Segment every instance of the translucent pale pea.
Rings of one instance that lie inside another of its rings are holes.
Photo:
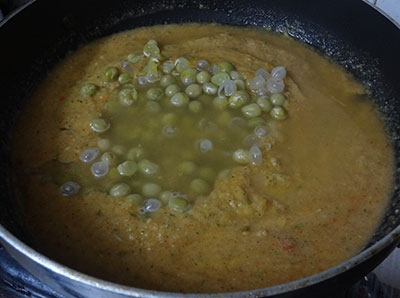
[[[211,78],[211,76],[208,72],[204,71],[200,71],[197,75],[196,77],[197,81],[199,84],[203,84],[209,82]]]
[[[127,152],[126,156],[128,160],[137,161],[140,159],[142,159],[145,155],[144,149],[140,147],[133,147]]]
[[[250,99],[250,98],[249,94],[245,91],[241,90],[237,90],[239,91],[236,91],[230,96],[229,101],[229,107],[236,109],[242,106],[247,103]]]
[[[158,211],[160,209],[162,205],[161,201],[151,198],[153,199],[149,199],[145,200],[142,206],[140,211],[143,213],[150,212],[150,213]]]
[[[270,116],[274,119],[278,120],[282,120],[286,119],[287,115],[287,114],[286,110],[283,107],[277,106],[273,108],[272,109],[270,112]]]
[[[142,194],[146,197],[156,197],[160,194],[161,190],[161,188],[158,184],[152,183],[147,183],[142,186]]]
[[[110,128],[110,124],[105,121],[104,119],[100,118],[94,118],[90,123],[90,127],[93,131],[101,133],[106,131]]]
[[[175,84],[172,84],[168,86],[165,90],[165,94],[169,97],[171,97],[177,93],[181,90],[179,86]]]
[[[256,102],[264,112],[268,112],[272,109],[273,105],[272,104],[268,98],[267,96],[262,96],[257,98]]]
[[[190,204],[187,199],[186,199],[182,197],[173,197],[168,200],[168,207],[173,210],[175,211],[182,212],[186,211],[190,206]]]
[[[209,191],[210,187],[208,183],[201,179],[197,178],[193,180],[192,180],[189,186],[191,190],[192,191],[196,194],[199,195],[203,195],[207,193]]]
[[[98,148],[103,151],[107,151],[110,147],[111,146],[110,141],[109,139],[99,139],[97,143]]]
[[[208,139],[201,139],[203,140],[199,140],[198,144],[199,148],[200,151],[204,153],[209,151],[213,149],[213,143]]]
[[[271,103],[275,106],[283,106],[286,100],[286,98],[283,94],[279,93],[275,93],[271,95],[270,99]]]
[[[250,161],[250,157],[248,151],[243,149],[237,149],[233,154],[233,160],[238,163],[244,165],[249,163]]]
[[[141,173],[147,176],[157,175],[160,171],[160,167],[156,164],[148,160],[144,159],[138,163],[138,168]]]
[[[166,87],[174,83],[175,81],[174,77],[172,75],[166,74],[168,75],[165,75],[161,78],[160,83],[161,86]]]
[[[99,150],[96,148],[88,148],[81,154],[79,158],[82,162],[87,163],[89,163],[93,161],[97,158],[99,154]]]
[[[204,93],[209,95],[213,95],[217,94],[218,89],[217,85],[216,87],[213,83],[211,83],[208,82],[203,84],[203,89]]]
[[[189,106],[189,110],[193,113],[198,113],[202,111],[202,106],[201,102],[197,101],[198,100],[194,100],[190,102],[188,108]]]
[[[192,84],[196,82],[197,70],[191,68],[187,68],[182,72],[180,76],[181,78],[182,83],[187,86],[188,85]]]
[[[62,195],[66,197],[70,197],[73,196],[78,193],[80,189],[80,185],[78,183],[71,181],[67,181],[69,182],[66,182],[60,186],[59,191],[61,194]]]
[[[116,156],[111,152],[106,152],[102,155],[101,160],[105,162],[110,166],[115,165],[117,160]]]
[[[185,92],[190,98],[195,98],[199,96],[202,92],[202,87],[200,85],[196,84],[191,84],[186,87]]]
[[[137,206],[141,206],[143,202],[143,199],[141,195],[139,194],[131,194],[126,197],[126,200],[130,202],[134,205]]]
[[[91,167],[91,171],[94,177],[99,178],[105,176],[108,172],[109,171],[109,167],[108,163],[103,161],[101,161],[94,163]]]
[[[109,192],[111,196],[118,197],[124,196],[128,195],[130,191],[130,186],[125,183],[120,183],[115,185],[110,189],[110,191]]]
[[[120,175],[125,176],[131,176],[135,174],[138,168],[138,167],[135,161],[129,160],[118,165],[117,169]]]
[[[214,85],[219,86],[227,80],[230,80],[230,75],[224,72],[220,72],[212,76],[211,81]]]
[[[252,118],[257,117],[261,115],[262,111],[258,104],[254,103],[253,103],[243,106],[241,110],[244,116],[245,116],[248,118]]]
[[[83,84],[80,90],[80,93],[84,96],[91,96],[95,95],[98,89],[98,88],[95,84],[91,83],[86,83],[84,84]]]
[[[179,92],[177,93],[171,97],[170,102],[173,106],[180,107],[186,106],[189,102],[189,98],[188,95],[182,92]]]

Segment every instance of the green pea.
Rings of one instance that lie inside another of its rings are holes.
[[[90,126],[93,131],[101,133],[102,132],[104,132],[109,129],[110,125],[110,124],[105,121],[104,119],[100,118],[95,118],[90,122]]]
[[[116,101],[107,101],[103,106],[103,110],[108,114],[114,114],[119,112],[120,110],[120,103],[119,103]]]
[[[217,85],[216,87],[213,83],[211,83],[208,82],[203,84],[203,91],[204,93],[209,95],[213,95],[217,94],[218,89]]]
[[[117,169],[121,176],[131,176],[135,174],[138,168],[137,163],[131,160],[128,160],[118,165]]]
[[[265,120],[263,118],[259,117],[254,117],[256,118],[252,118],[248,120],[247,126],[250,128],[254,128],[260,125],[265,125]]]
[[[199,84],[203,84],[209,82],[211,78],[211,76],[208,72],[204,71],[200,71],[197,75],[196,77],[197,81]]]
[[[286,110],[282,107],[278,106],[275,106],[270,112],[270,116],[274,119],[278,120],[282,120],[286,119],[287,115],[287,114]]]
[[[147,102],[146,103],[146,110],[152,113],[157,113],[161,111],[161,107],[159,103],[154,101],[149,101]]]
[[[98,87],[94,84],[90,83],[86,83],[84,84],[83,84],[80,90],[80,93],[84,96],[91,96],[95,95],[98,89]]]
[[[136,63],[140,61],[144,58],[142,54],[138,54],[132,53],[127,56],[127,60],[132,63]]]
[[[123,74],[120,74],[118,78],[118,82],[121,84],[126,84],[131,82],[132,78],[130,74],[126,73],[121,73]]]
[[[103,74],[103,77],[105,81],[113,81],[117,80],[119,74],[119,70],[115,67],[107,67]]]
[[[105,162],[110,166],[115,165],[117,160],[116,156],[111,152],[106,152],[102,155],[101,160]]]
[[[208,167],[203,167],[199,169],[198,173],[200,178],[201,178],[207,181],[212,182],[213,182],[216,176],[216,174],[214,170],[212,168]]]
[[[141,206],[143,202],[143,199],[141,195],[139,194],[131,194],[126,197],[126,200],[130,202],[134,205],[137,206]]]
[[[165,75],[161,78],[160,83],[161,86],[166,87],[174,83],[175,81],[174,77],[168,74],[166,75]]]
[[[171,209],[175,211],[182,212],[186,211],[190,206],[189,201],[182,197],[172,197],[168,202],[168,207]]]
[[[238,149],[233,153],[233,157],[232,155],[234,161],[240,164],[248,164],[250,161],[250,156],[247,150],[242,149]]]
[[[275,93],[271,95],[270,100],[273,105],[278,106],[283,106],[286,100],[286,96],[280,93]]]
[[[148,160],[144,159],[138,163],[138,165],[139,171],[143,174],[147,176],[150,176],[159,174],[160,170],[159,166],[156,164]]]
[[[181,107],[186,106],[189,102],[189,98],[187,94],[182,92],[179,92],[177,93],[171,97],[170,102],[173,106],[177,107]]]
[[[146,96],[149,100],[153,100],[156,101],[160,99],[160,98],[163,94],[163,90],[160,88],[151,88],[146,91]]]
[[[242,110],[243,115],[249,118],[252,118],[257,117],[262,114],[260,113],[262,112],[261,109],[258,104],[254,103],[252,103],[242,107],[241,112]]]
[[[111,149],[112,151],[113,152],[118,155],[124,155],[125,153],[125,147],[121,145],[116,145],[118,144],[114,145],[113,145]]]
[[[262,96],[258,98],[257,98],[256,102],[264,112],[269,112],[272,108],[273,106],[267,96]]]
[[[152,183],[147,183],[143,185],[142,190],[142,194],[146,197],[156,197],[160,194],[161,190],[161,188],[158,184]]]
[[[121,183],[114,185],[110,190],[110,195],[116,197],[127,196],[130,191],[130,186],[125,183]]]
[[[176,94],[176,93],[180,91],[180,87],[178,85],[174,84],[170,85],[165,89],[165,94],[169,97],[171,97]]]
[[[138,97],[138,94],[136,90],[137,89],[125,88],[118,93],[118,97],[121,103],[125,105],[130,105],[136,101],[137,101]]]
[[[164,191],[160,193],[159,198],[164,204],[168,204],[168,201],[175,196],[173,194],[171,191]]]
[[[204,104],[205,105],[207,105],[212,101],[213,97],[209,95],[203,94],[199,96],[196,100],[197,100]]]
[[[190,102],[188,107],[191,112],[193,113],[197,113],[201,112],[202,108],[202,106],[201,102],[197,101],[198,100],[194,100]]]
[[[128,160],[137,161],[140,159],[142,159],[145,155],[144,149],[140,147],[134,147],[129,150],[126,156]]]
[[[229,74],[234,68],[232,64],[228,62],[224,62],[226,61],[222,62],[221,62],[216,65],[218,66],[220,71],[224,72]]]
[[[178,72],[181,73],[186,69],[190,66],[189,65],[190,61],[183,57],[181,57],[177,59],[175,63],[175,67]]]
[[[222,72],[220,72],[216,74],[211,78],[211,81],[214,85],[219,86],[224,82],[227,80],[230,80],[230,77],[228,73]]]
[[[202,94],[202,87],[200,85],[196,84],[190,84],[190,85],[186,87],[185,92],[190,98],[195,98]]]
[[[245,90],[246,88],[245,82],[244,81],[240,79],[235,79],[237,80],[234,80],[235,85],[236,85],[238,90]]]
[[[181,80],[184,85],[188,85],[192,84],[196,82],[197,70],[191,68],[187,68],[180,74]]]
[[[205,181],[201,179],[197,178],[193,180],[192,180],[189,186],[190,188],[195,194],[202,195],[206,194],[209,190],[209,184]]]
[[[236,91],[230,96],[229,101],[229,106],[234,109],[236,109],[242,106],[247,103],[250,99],[250,98],[249,94],[245,91],[241,90],[237,91]]]
[[[156,41],[154,40],[149,40],[144,47],[143,52],[143,54],[147,57],[161,58],[160,57],[160,49],[159,49]]]
[[[230,174],[231,170],[229,169],[225,169],[221,171],[220,171],[217,177],[217,179],[221,179],[220,180],[228,178]]]
[[[185,161],[180,164],[179,163],[178,169],[179,173],[181,173],[185,175],[193,175],[197,169],[197,167],[195,163],[191,161]]]
[[[161,119],[161,122],[164,124],[176,124],[178,120],[178,118],[176,114],[174,113],[169,113],[165,114]]]
[[[99,139],[97,143],[98,148],[103,151],[107,151],[110,147],[110,140],[108,139]]]
[[[218,96],[214,98],[212,103],[214,107],[220,110],[221,110],[225,109],[228,105],[228,101],[227,97],[223,96]]]

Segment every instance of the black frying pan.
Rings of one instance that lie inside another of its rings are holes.
[[[400,29],[361,0],[266,0],[236,1],[199,0],[193,1],[175,0],[120,0],[106,1],[102,0],[68,1],[41,0],[31,2],[18,12],[7,18],[0,27],[0,131],[2,138],[0,149],[1,176],[0,191],[0,213],[1,217],[0,240],[10,254],[39,279],[66,296],[81,297],[169,296],[173,294],[136,289],[105,282],[76,272],[50,260],[30,248],[31,242],[16,214],[9,178],[10,166],[9,160],[10,152],[9,141],[16,119],[33,89],[49,69],[69,52],[84,43],[105,35],[134,27],[168,23],[201,22],[215,22],[234,25],[259,26],[276,31],[283,32],[310,45],[323,54],[341,64],[369,89],[386,125],[396,156],[396,169],[391,203],[377,231],[363,251],[353,258],[336,267],[307,278],[278,286],[246,292],[226,294],[226,296],[257,296],[276,295],[280,297],[327,297],[328,293],[336,297],[338,289],[343,289],[371,270],[388,255],[398,242],[400,233],[400,196],[399,191],[400,157],[400,83],[398,74],[400,69]]]

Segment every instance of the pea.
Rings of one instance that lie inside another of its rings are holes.
[[[286,100],[286,96],[280,93],[275,93],[271,95],[270,99],[272,104],[276,106],[283,106]]]
[[[177,59],[175,63],[175,67],[178,72],[181,73],[186,69],[189,67],[189,60],[183,57],[181,57]]]
[[[176,124],[178,119],[177,115],[174,113],[169,113],[165,114],[161,119],[161,122],[164,124]]]
[[[203,92],[206,94],[211,95],[215,95],[217,93],[218,89],[219,88],[212,83],[211,83],[208,82],[203,84]]]
[[[237,149],[233,154],[233,160],[238,163],[241,164],[248,164],[250,161],[250,157],[248,151],[243,149]]]
[[[165,75],[161,78],[160,83],[161,86],[166,87],[174,83],[175,81],[174,77],[168,74],[166,75]]]
[[[149,100],[153,100],[155,101],[159,100],[163,93],[163,90],[160,88],[151,88],[146,91],[146,96]]]
[[[160,193],[159,198],[164,204],[168,204],[168,201],[174,196],[172,192],[170,191],[164,191]]]
[[[209,190],[209,186],[207,182],[201,179],[197,178],[193,180],[192,180],[189,186],[190,188],[195,194],[202,195],[206,194]]]
[[[115,67],[109,67],[104,71],[103,76],[104,80],[109,82],[117,80],[119,74],[119,70]]]
[[[102,132],[104,132],[108,130],[110,126],[111,125],[104,120],[105,119],[99,118],[95,118],[90,122],[90,126],[93,131],[101,133]]]
[[[174,84],[170,85],[165,89],[165,94],[169,97],[171,97],[180,91],[180,87],[178,85]]]
[[[211,78],[211,81],[214,85],[219,86],[224,82],[227,80],[230,80],[230,77],[228,73],[222,72],[220,72],[216,74]]]
[[[110,140],[108,139],[99,139],[97,143],[98,148],[103,151],[105,151],[109,149],[110,147]]]
[[[147,183],[143,185],[142,190],[142,194],[147,197],[157,197],[161,191],[161,187],[157,184],[153,183]]]
[[[84,84],[83,84],[80,90],[80,93],[84,96],[91,96],[95,95],[98,89],[98,87],[94,84],[90,83],[86,83]]]
[[[199,169],[198,173],[200,178],[201,178],[207,181],[212,182],[214,181],[216,174],[214,170],[212,168],[208,167],[203,167]]]
[[[227,97],[223,96],[218,96],[214,98],[212,103],[214,107],[220,110],[221,110],[225,109],[228,105],[228,101]]]
[[[182,107],[188,104],[189,103],[189,99],[188,95],[182,92],[179,92],[177,93],[171,97],[170,102],[173,106],[178,107]]]
[[[189,201],[182,197],[172,197],[168,202],[168,207],[173,210],[175,211],[182,212],[186,211],[189,207],[190,206]]]
[[[138,99],[138,95],[136,89],[126,88],[124,88],[119,92],[118,97],[121,103],[125,105],[130,105]]]
[[[211,78],[211,76],[208,72],[204,71],[200,71],[197,75],[196,77],[197,81],[199,84],[203,84],[209,82]]]
[[[245,91],[241,90],[237,91],[236,91],[230,96],[229,101],[229,106],[234,109],[236,109],[242,106],[247,103],[250,99],[250,98],[249,94]]]
[[[250,104],[249,104],[243,107],[242,106],[241,112],[242,110],[243,115],[249,118],[251,118],[258,117],[261,113],[262,112],[261,109],[258,104],[254,103]]]
[[[144,47],[143,52],[143,54],[147,57],[161,58],[160,57],[160,49],[159,49],[156,41],[154,40],[149,40]]]
[[[269,112],[272,108],[273,106],[267,96],[262,96],[258,98],[257,98],[256,102],[264,112]]]
[[[231,63],[227,62],[223,61],[225,62],[221,62],[216,65],[218,66],[220,71],[222,72],[229,73],[234,69],[233,65]]]
[[[130,82],[131,82],[132,78],[130,75],[131,74],[125,73],[121,73],[123,74],[120,74],[118,78],[118,82],[121,84],[126,84]]]
[[[254,128],[260,125],[265,125],[265,120],[263,118],[259,117],[254,117],[256,118],[252,118],[248,120],[247,126],[250,128]]]
[[[220,171],[217,177],[217,179],[221,179],[220,180],[228,178],[230,174],[231,170],[229,169],[225,169],[221,171]]]
[[[114,145],[113,145],[111,149],[112,151],[113,152],[118,155],[124,155],[125,153],[125,147],[121,145],[116,145],[118,144]]]
[[[161,111],[161,107],[159,103],[154,101],[149,101],[147,102],[146,103],[146,110],[152,113],[157,113]]]
[[[138,54],[132,53],[127,56],[127,59],[129,62],[136,63],[140,61],[144,58],[142,54]]]
[[[157,175],[160,171],[160,169],[158,165],[148,160],[144,159],[138,163],[138,165],[139,171],[143,174],[147,176]]]
[[[103,109],[107,114],[114,114],[119,112],[120,108],[120,104],[116,101],[109,101],[104,104]]]
[[[126,200],[130,201],[133,205],[137,206],[141,206],[143,202],[143,199],[141,195],[139,194],[131,194],[126,197]]]
[[[103,161],[107,163],[108,163],[109,166],[115,165],[116,163],[117,158],[116,157],[112,152],[106,152],[102,155],[101,160]]]
[[[118,165],[117,169],[121,176],[131,176],[135,174],[137,170],[138,166],[137,166],[136,162],[129,160]]]
[[[126,196],[130,191],[130,186],[125,183],[121,183],[114,185],[110,190],[110,195],[116,197]]]
[[[195,98],[202,94],[202,87],[200,85],[196,84],[190,84],[190,85],[186,87],[185,91],[187,95],[191,98]]]
[[[245,82],[244,81],[240,79],[236,79],[235,81],[234,79],[235,86],[236,84],[237,89],[241,90],[245,90],[246,88]]]
[[[134,147],[129,150],[126,156],[128,160],[137,161],[140,159],[142,159],[145,155],[144,149],[140,147]]]
[[[192,84],[196,82],[197,70],[191,68],[187,68],[180,74],[181,80],[184,85],[188,85]]]
[[[274,119],[278,120],[282,120],[286,119],[287,115],[287,114],[286,110],[282,107],[278,106],[275,106],[270,112],[270,116]]]
[[[193,113],[197,113],[201,112],[202,108],[202,106],[201,102],[194,100],[189,103],[189,110]]]
[[[193,175],[197,169],[197,167],[195,163],[191,161],[184,161],[178,166],[178,170],[180,174],[181,173],[185,175]]]

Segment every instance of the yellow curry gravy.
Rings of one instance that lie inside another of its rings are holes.
[[[181,292],[224,292],[260,288],[287,282],[325,270],[355,255],[366,243],[382,217],[391,187],[392,153],[382,125],[363,88],[342,69],[308,48],[288,38],[260,30],[232,28],[224,26],[191,24],[142,28],[120,33],[88,44],[69,56],[50,72],[35,94],[20,119],[14,138],[14,156],[16,188],[26,222],[37,243],[37,249],[55,260],[80,271],[106,280],[141,288]],[[261,66],[270,70],[277,65],[285,66],[288,74],[285,83],[290,105],[287,120],[273,122],[275,142],[270,151],[264,152],[262,166],[239,166],[233,169],[228,178],[216,181],[211,194],[197,198],[188,212],[177,214],[164,207],[145,220],[132,215],[132,204],[123,198],[112,197],[103,191],[95,190],[83,192],[74,197],[61,197],[56,183],[47,183],[27,169],[39,169],[52,160],[62,163],[79,163],[79,156],[87,147],[96,147],[97,135],[87,126],[91,119],[99,116],[107,96],[100,93],[89,99],[82,99],[77,86],[87,79],[102,85],[101,73],[106,66],[120,64],[129,53],[140,51],[149,39],[157,40],[164,56],[176,58],[182,56],[194,59],[205,59],[213,63],[223,60],[229,61],[248,78]]]

